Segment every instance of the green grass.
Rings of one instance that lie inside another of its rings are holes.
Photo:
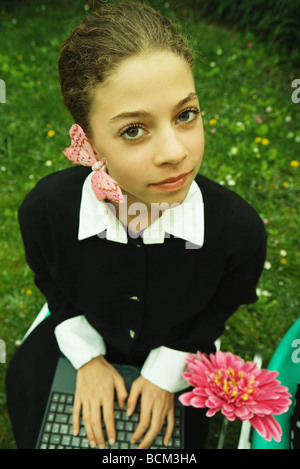
[[[228,321],[221,349],[234,352],[246,359],[251,359],[257,348],[262,349],[265,366],[283,335],[299,315],[299,207],[300,167],[291,166],[291,161],[300,161],[300,105],[291,101],[293,79],[300,78],[300,71],[289,67],[288,57],[281,58],[277,53],[272,54],[249,33],[243,34],[205,23],[199,20],[195,23],[187,16],[181,24],[199,55],[194,68],[206,135],[205,155],[201,170],[203,174],[230,187],[248,200],[265,221],[268,234],[268,262],[261,278],[259,301],[254,305],[243,307]],[[0,338],[6,341],[7,353],[6,364],[0,364],[0,448],[15,448],[5,403],[4,378],[8,363],[23,335],[43,303],[43,298],[34,285],[32,273],[26,265],[17,220],[17,210],[24,197],[40,178],[52,172],[70,166],[61,152],[69,143],[68,130],[72,122],[62,105],[58,83],[57,64],[61,42],[85,15],[82,0],[45,2],[7,2],[7,10],[1,3],[0,18],[1,35],[0,54],[0,78],[6,82],[6,104],[0,104],[0,183],[1,187],[0,212],[0,259],[1,265],[0,288]],[[226,447],[235,447],[240,423],[236,422],[230,426]],[[208,447],[215,447],[220,419],[219,415],[213,422]],[[48,130],[54,130],[54,136],[49,137]],[[165,3],[166,13],[172,13]]]

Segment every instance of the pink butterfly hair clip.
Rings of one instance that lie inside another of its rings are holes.
[[[69,132],[71,139],[71,145],[62,152],[73,163],[91,167],[94,172],[91,181],[92,188],[96,196],[99,201],[106,199],[112,200],[118,202],[125,202],[120,188],[116,181],[112,177],[107,174],[104,160],[99,161],[91,145],[82,128],[78,124],[73,124]]]

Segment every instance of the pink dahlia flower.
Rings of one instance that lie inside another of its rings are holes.
[[[264,369],[259,369],[254,362],[246,362],[236,355],[219,351],[208,356],[199,352],[196,357],[192,355],[187,359],[188,365],[188,371],[183,373],[183,376],[194,389],[181,395],[179,399],[183,405],[209,409],[206,414],[209,418],[220,410],[228,420],[233,421],[237,418],[243,421],[248,419],[252,426],[262,437],[268,441],[273,437],[275,441],[280,442],[282,431],[280,426],[273,416],[281,414],[287,411],[291,403],[290,394],[287,387],[281,385],[280,381],[274,379],[280,374],[276,371],[271,371]]]

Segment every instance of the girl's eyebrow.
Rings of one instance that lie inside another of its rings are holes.
[[[141,110],[139,111],[124,112],[115,116],[109,120],[109,123],[113,123],[117,121],[122,119],[135,118],[139,118],[152,117],[151,113]],[[177,109],[188,102],[192,100],[198,99],[198,96],[196,92],[191,92],[184,98],[178,102],[174,108],[175,110]]]

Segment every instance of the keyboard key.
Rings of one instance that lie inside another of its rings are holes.
[[[50,437],[50,444],[54,444],[55,445],[60,443],[61,437],[60,435],[52,434]]]
[[[60,424],[54,423],[52,426],[52,433],[58,433],[60,428]]]
[[[129,445],[130,446],[127,442],[122,442],[120,445],[120,449],[129,449]]]
[[[76,436],[73,436],[71,441],[71,445],[75,447],[79,447],[80,445],[80,437]]]
[[[69,432],[69,426],[66,424],[61,424],[60,426],[59,433],[62,434],[68,434]]]
[[[64,424],[68,423],[68,415],[64,414],[56,414],[55,417],[55,422],[58,423],[64,423]]]
[[[50,434],[46,433],[44,433],[42,437],[42,441],[43,443],[47,443],[49,442]]]
[[[49,422],[53,422],[55,417],[55,413],[51,412],[50,411],[47,417],[47,421]]]
[[[71,435],[64,435],[62,438],[61,443],[66,446],[70,445],[71,441],[71,437],[72,439]]]
[[[68,414],[72,414],[73,410],[73,405],[71,404],[66,404],[63,411]]]
[[[85,447],[86,449],[89,448],[89,443],[87,439],[88,438],[82,438],[80,443],[80,447],[84,449]]]
[[[133,422],[129,422],[131,421],[125,423],[125,430],[128,432],[132,432],[134,428]]]
[[[124,422],[121,420],[117,420],[116,423],[116,430],[124,430],[125,426],[125,422]]]
[[[46,423],[45,426],[44,431],[48,433],[50,433],[52,429],[52,423]]]
[[[80,430],[77,436],[73,436],[72,422],[73,400],[73,395],[69,394],[62,394],[54,393],[50,404],[48,417],[44,429],[44,433],[41,438],[39,447],[45,449],[57,449],[61,448],[68,449],[85,449],[90,448],[82,420],[80,418]],[[126,415],[126,409],[120,409],[115,401],[114,409],[116,432],[116,442],[112,445],[106,446],[111,449],[136,449],[139,444],[131,444],[130,441],[139,419],[140,409],[138,405],[133,415],[129,416]],[[172,437],[167,447],[175,449],[181,449],[180,435],[180,409],[175,408],[175,425]],[[165,422],[161,431],[152,444],[151,449],[165,449],[166,447],[163,443],[163,440],[166,428]],[[103,433],[106,439],[106,431],[103,427]]]

